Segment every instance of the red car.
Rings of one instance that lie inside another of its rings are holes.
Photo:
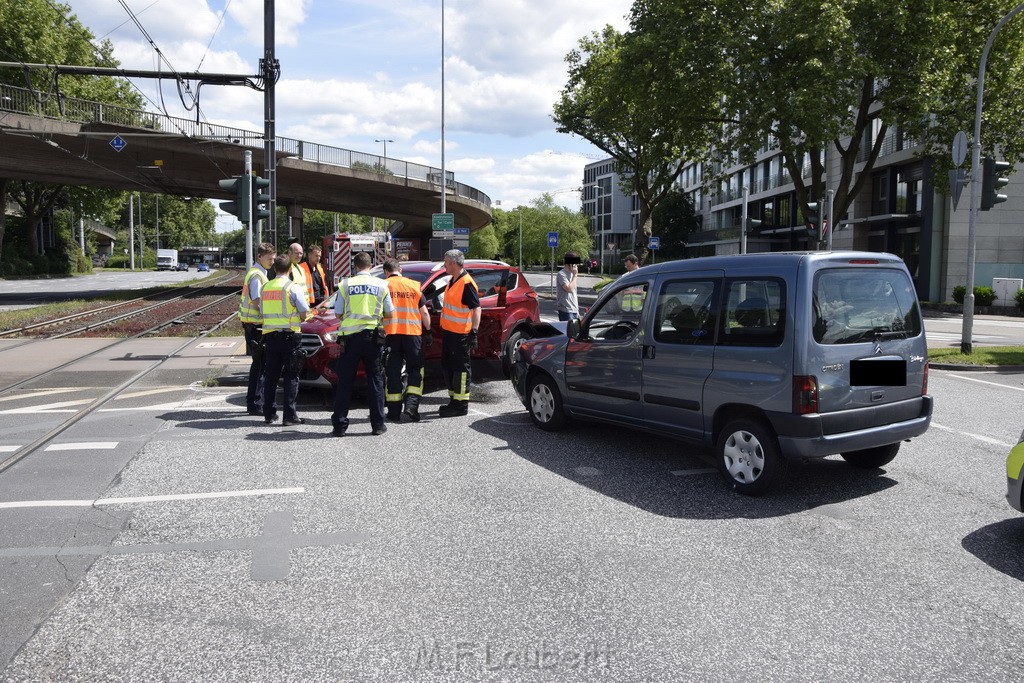
[[[518,269],[500,261],[484,260],[466,260],[464,266],[479,288],[482,313],[478,336],[479,346],[472,353],[472,359],[497,366],[502,360],[502,347],[507,343],[514,345],[524,338],[529,338],[529,325],[539,322],[539,307],[537,294]],[[340,347],[335,343],[339,321],[333,310],[335,294],[325,302],[326,313],[315,316],[302,324],[302,345],[308,356],[300,381],[306,384],[327,382],[334,386],[337,381],[335,367]],[[433,345],[423,349],[426,367],[440,362],[441,344],[440,312],[449,278],[442,263],[422,261],[402,262],[402,275],[419,282],[431,310]],[[376,266],[370,273],[383,278],[382,267]]]

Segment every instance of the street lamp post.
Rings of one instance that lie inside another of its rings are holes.
[[[521,204],[518,208],[519,220],[519,257],[518,261],[520,270],[523,271],[523,262],[522,249],[523,245],[522,230],[522,208]]]
[[[394,139],[375,139],[375,142],[379,143],[383,143],[383,156],[384,164],[386,164],[387,154],[387,143],[390,142],[394,143]]]

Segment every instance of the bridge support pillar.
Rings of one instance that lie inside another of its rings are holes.
[[[295,203],[287,205],[288,237],[290,239],[294,237],[298,238],[304,248],[309,246],[305,244],[303,232],[303,208],[301,204]]]

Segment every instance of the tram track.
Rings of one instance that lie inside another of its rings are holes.
[[[208,291],[218,287],[205,287],[203,294],[194,293],[149,307],[141,319],[148,321],[139,329],[134,324],[129,335],[122,326],[120,335],[101,346],[1,388],[0,397],[32,385],[45,383],[46,379],[90,358],[109,356],[111,350],[119,346],[129,347],[131,343],[146,337],[169,336],[163,333],[173,326],[183,341],[171,351],[153,360],[149,366],[135,373],[90,402],[0,463],[0,473],[27,457],[127,390],[192,344],[230,322],[237,314],[237,293],[232,287],[229,293],[212,294]],[[102,332],[133,317],[132,313],[120,313],[105,320],[105,326],[96,323],[46,336],[25,339],[25,344],[44,343],[50,340],[105,336]],[[191,323],[182,320],[189,317],[203,319],[201,324]],[[167,310],[168,304],[174,304],[174,310]],[[24,344],[14,344],[8,348],[20,347]]]

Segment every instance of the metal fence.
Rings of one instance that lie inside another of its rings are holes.
[[[105,123],[159,131],[192,139],[214,140],[252,147],[263,146],[264,138],[262,133],[236,128],[61,96],[0,84],[0,110],[77,123]],[[377,155],[283,137],[276,137],[276,150],[305,161],[356,169],[397,177],[440,185],[441,169]],[[458,196],[490,206],[492,201],[485,193],[455,180],[452,171],[446,171],[448,190]]]

